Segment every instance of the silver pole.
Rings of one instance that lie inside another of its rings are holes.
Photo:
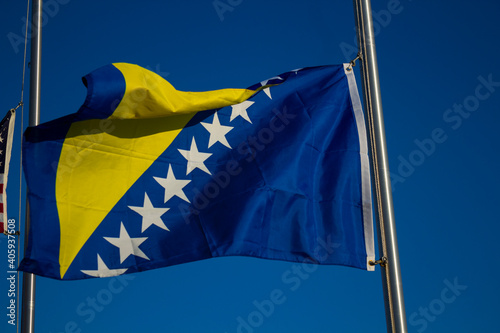
[[[385,136],[381,97],[377,62],[374,35],[371,4],[370,0],[353,0],[359,49],[361,53],[361,67],[364,104],[368,120],[372,158],[372,169],[377,211],[377,219],[379,246],[379,251],[382,256],[381,266],[387,327],[387,332],[407,332],[407,327],[397,241],[391,189],[390,177]]]
[[[30,68],[30,86],[29,121],[29,126],[35,126],[39,124],[40,112],[40,102],[41,80],[41,64],[42,30],[42,14],[43,0],[33,0],[32,17],[31,53]]]
[[[42,29],[42,12],[43,0],[33,0],[32,17],[31,55],[30,80],[29,120],[29,126],[35,126],[39,124],[40,113],[41,71],[41,51]],[[21,329],[21,333],[34,333],[35,290],[35,274],[25,272],[23,275],[22,298]],[[27,245],[30,225],[29,214],[29,208],[27,204],[26,212],[25,229],[25,250]]]

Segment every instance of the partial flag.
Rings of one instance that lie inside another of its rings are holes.
[[[0,123],[0,233],[7,233],[7,200],[6,193],[8,176],[14,131],[15,117],[15,112],[13,109],[8,112]]]
[[[52,278],[67,280],[114,276],[216,257],[243,256],[320,264],[334,264],[372,270],[368,262],[374,259],[370,180],[365,124],[353,72],[348,64],[307,68],[292,71],[261,81],[247,89],[226,89],[203,92],[181,92],[159,76],[138,66],[120,63],[106,66],[86,76],[84,82],[88,90],[86,101],[77,113],[28,129],[24,138],[24,167],[28,190],[31,224],[28,246],[20,270]]]

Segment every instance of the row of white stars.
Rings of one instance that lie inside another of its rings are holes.
[[[130,237],[122,221],[121,223],[119,237],[104,237],[105,240],[119,248],[120,258],[120,263],[123,263],[130,255],[134,255],[149,260],[148,256],[138,247],[149,237]],[[170,208],[154,207],[146,192],[144,198],[144,202],[142,207],[132,206],[127,206],[132,210],[142,216],[142,222],[141,233],[153,225],[165,230],[170,231],[161,218]],[[165,189],[164,200],[165,203],[175,196],[189,203],[190,202],[183,189],[187,185],[192,181],[188,179],[176,179],[170,163],[166,178],[158,177],[152,177]],[[199,151],[194,136],[189,150],[177,149],[180,153],[187,161],[186,172],[186,176],[196,169],[198,169],[210,175],[211,173],[204,163],[212,154]],[[200,123],[210,134],[208,145],[208,149],[218,142],[230,149],[232,148],[227,140],[226,135],[235,127],[221,125],[216,111],[212,123]],[[85,274],[96,277],[106,277],[119,275],[125,273],[128,268],[114,269],[109,269],[101,258],[97,253],[97,270],[80,270]],[[230,122],[239,116],[251,124],[252,122],[246,110],[255,103],[248,100],[232,106]],[[260,85],[265,86],[271,80],[275,79],[284,80],[279,77],[275,77],[262,81]],[[262,89],[270,99],[272,99],[270,87]],[[292,71],[297,73],[300,69]]]

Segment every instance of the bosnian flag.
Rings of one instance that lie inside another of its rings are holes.
[[[15,112],[13,108],[6,115],[0,123],[0,233],[6,233],[5,225],[7,221],[7,211],[6,192],[8,171],[11,153],[15,119]]]

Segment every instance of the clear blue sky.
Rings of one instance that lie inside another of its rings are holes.
[[[393,193],[409,332],[473,332],[497,330],[500,292],[498,285],[497,245],[500,226],[498,195],[500,160],[498,153],[500,109],[500,30],[497,25],[500,6],[496,1],[468,1],[393,0],[373,2],[378,27],[376,39],[390,164],[394,179]],[[213,1],[96,1],[47,0],[43,40],[41,119],[44,122],[75,112],[83,102],[86,92],[80,78],[95,69],[112,62],[135,63],[159,73],[180,90],[202,91],[230,87],[246,87],[283,72],[301,67],[345,62],[354,46],[354,21],[351,1],[307,1],[219,0],[218,5],[226,4],[226,11],[218,13]],[[130,275],[124,278],[66,282],[37,278],[35,327],[37,332],[237,332],[241,321],[257,323],[251,330],[240,328],[242,332],[385,332],[385,316],[380,273],[335,266],[323,266],[306,275],[295,274],[294,283],[282,277],[295,268],[293,263],[244,258],[221,258],[192,263]],[[22,46],[8,40],[22,36],[26,9],[24,1],[4,3],[0,16],[0,111],[5,112],[19,102],[22,70]],[[0,332],[16,332],[7,322],[8,289],[6,239],[0,238]],[[9,187],[9,216],[17,219],[19,152],[13,154]],[[280,290],[284,295],[269,313],[258,315],[258,304],[270,299],[274,290]],[[21,133],[19,113],[16,137]],[[18,139],[13,148],[19,150]]]

